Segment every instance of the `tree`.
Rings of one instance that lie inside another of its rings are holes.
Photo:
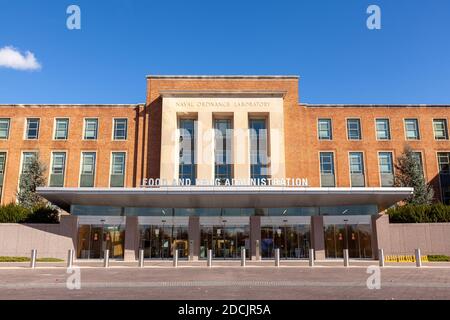
[[[405,200],[406,203],[416,205],[429,204],[433,201],[434,195],[434,190],[425,180],[423,173],[422,165],[419,159],[411,149],[409,146],[406,146],[403,153],[397,158],[395,181],[394,184],[398,187],[410,187],[414,188],[414,192],[409,198]]]
[[[46,206],[46,201],[35,192],[37,187],[45,186],[45,173],[46,169],[44,165],[40,162],[38,153],[30,159],[30,160],[26,165],[23,172],[20,177],[19,190],[17,197],[18,203],[24,207],[31,210],[36,207]]]

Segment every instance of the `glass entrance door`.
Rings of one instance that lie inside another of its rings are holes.
[[[124,250],[124,227],[120,225],[79,225],[78,237],[77,256],[80,259],[103,259],[105,250],[109,250],[110,258],[123,258]]]
[[[246,255],[248,258],[250,254],[249,250],[250,248],[249,237],[249,226],[203,226],[201,229],[201,235],[200,258],[207,258],[207,249],[213,249],[213,258],[226,259],[236,259],[241,257],[241,249],[246,247]]]
[[[150,226],[141,226],[140,244],[140,248],[144,250],[144,258],[168,259],[173,258],[174,250],[179,249],[179,258],[187,258],[189,254],[189,246],[187,226],[148,225]]]
[[[274,258],[274,249],[280,249],[280,257],[286,259],[293,259],[306,258],[309,256],[310,240],[310,225],[284,225],[282,226],[263,226],[261,229],[261,252],[263,258]]]
[[[329,224],[325,226],[325,252],[327,258],[343,258],[343,250],[348,249],[350,258],[372,258],[371,237],[371,226],[368,224]]]

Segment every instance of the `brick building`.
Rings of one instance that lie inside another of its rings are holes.
[[[450,143],[448,133],[449,106],[427,105],[312,105],[299,103],[299,78],[294,76],[148,76],[147,81],[147,98],[145,104],[131,105],[0,105],[0,191],[2,205],[14,201],[22,172],[26,169],[28,162],[36,153],[48,169],[48,187],[38,190],[44,197],[68,212],[74,229],[74,241],[78,258],[100,258],[107,247],[112,257],[134,259],[141,248],[147,258],[169,258],[177,248],[182,258],[205,259],[207,249],[212,249],[215,258],[237,258],[245,247],[249,258],[271,258],[274,248],[280,248],[283,258],[306,258],[313,247],[317,258],[341,257],[343,248],[348,248],[352,257],[369,258],[375,256],[377,247],[375,221],[385,209],[408,196],[412,189],[393,187],[396,159],[408,144],[416,153],[426,178],[435,188],[437,201],[450,202]]]

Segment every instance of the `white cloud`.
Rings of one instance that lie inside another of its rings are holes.
[[[41,64],[37,60],[32,52],[28,51],[21,53],[18,49],[11,46],[6,46],[0,49],[0,67],[9,68],[17,70],[37,70],[41,69]]]

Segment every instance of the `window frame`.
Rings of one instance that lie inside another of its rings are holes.
[[[403,119],[404,127],[405,140],[410,141],[417,141],[421,140],[421,136],[419,120],[418,118],[405,118]],[[416,131],[417,137],[413,138],[409,138],[408,136],[408,132],[407,123],[409,121],[414,121],[414,122],[416,126]]]
[[[68,140],[69,136],[69,130],[70,122],[70,118],[66,117],[56,117],[55,116],[54,121],[53,140],[58,141],[63,141]],[[61,120],[65,120],[67,124],[66,126],[65,137],[66,138],[57,138],[58,126],[58,121],[60,121]]]
[[[332,118],[317,118],[317,134],[318,140],[329,141],[333,140],[333,133],[332,122]],[[321,121],[325,121],[329,123],[328,129],[329,137],[327,138],[321,138],[320,131],[321,133],[321,124],[320,126]]]
[[[375,136],[377,141],[389,141],[392,139],[390,122],[390,118],[375,118]],[[386,121],[387,125],[387,133],[388,137],[385,139],[383,139],[379,138],[378,133],[378,128],[377,123],[379,121]]]
[[[346,122],[347,140],[350,141],[361,141],[362,139],[362,129],[361,118],[351,117],[350,118],[346,118]],[[358,138],[351,138],[350,136],[350,132],[349,123],[353,121],[356,121],[358,125]]]
[[[2,117],[1,119],[0,117],[0,121],[5,120],[7,121],[7,126],[6,137],[0,137],[0,140],[9,140],[11,124],[11,118],[7,117]]]
[[[83,140],[88,141],[94,141],[98,140],[99,124],[99,118],[93,117],[87,117],[83,119]],[[87,133],[88,121],[90,121],[91,120],[95,120],[96,122],[95,138],[87,138],[86,133]]]
[[[115,141],[124,141],[128,140],[128,118],[123,118],[117,117],[119,118],[113,118],[112,127],[113,130],[112,135],[112,140]],[[116,123],[119,121],[125,121],[125,134],[124,138],[117,138],[116,135]]]
[[[432,121],[433,130],[434,140],[439,141],[447,141],[449,140],[448,123],[447,118],[433,118]],[[443,121],[444,125],[444,130],[445,136],[442,140],[441,138],[437,138],[435,124],[438,121]]]
[[[30,117],[25,119],[25,130],[24,135],[25,133],[24,140],[39,140],[40,128],[40,123],[41,119],[38,117]],[[29,126],[32,120],[36,120],[37,121],[36,136],[35,138],[30,138],[29,135]]]

